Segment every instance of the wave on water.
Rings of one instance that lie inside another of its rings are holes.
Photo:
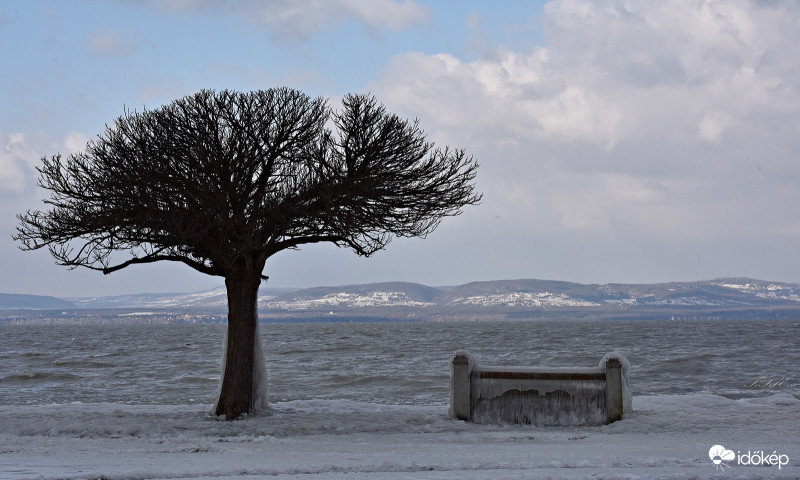
[[[333,399],[400,405],[446,405],[449,400],[449,363],[455,351],[468,349],[484,364],[563,366],[594,366],[608,351],[620,351],[632,362],[631,385],[634,395],[709,394],[736,399],[786,394],[800,398],[800,379],[793,377],[800,362],[800,345],[786,331],[794,322],[755,323],[740,321],[673,322],[599,321],[543,322],[263,324],[262,340],[267,358],[270,398],[274,401]],[[0,326],[0,404],[21,405],[81,402],[88,403],[118,402],[136,404],[213,403],[217,392],[224,327],[219,325],[168,325],[83,327],[65,326]]]

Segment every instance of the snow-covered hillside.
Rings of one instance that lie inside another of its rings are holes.
[[[278,299],[259,302],[260,306],[270,309],[301,310],[330,307],[348,307],[352,308],[371,307],[404,306],[425,306],[436,305],[432,302],[418,301],[410,298],[405,292],[374,291],[368,294],[362,294],[342,292],[328,294],[319,298],[282,300]]]
[[[565,294],[555,294],[548,292],[513,292],[502,294],[477,295],[461,298],[457,298],[450,300],[450,304],[454,305],[495,306],[522,307],[584,307],[599,306],[599,303],[573,298]]]
[[[515,318],[535,317],[540,312],[571,312],[579,316],[591,315],[598,319],[636,316],[640,318],[715,318],[727,315],[739,318],[800,318],[800,285],[743,278],[724,278],[708,281],[653,284],[583,284],[559,281],[528,279],[475,282],[453,287],[432,287],[415,283],[397,282],[294,289],[262,288],[258,300],[259,312],[264,316],[277,318],[326,316],[332,313],[347,317],[438,319],[479,318],[511,315]],[[44,302],[39,307],[35,301],[22,307],[12,307],[0,305],[0,309],[23,308],[44,310],[59,308],[58,312],[122,309],[135,312],[144,311],[163,316],[190,313],[198,315],[224,315],[227,307],[227,295],[223,286],[212,290],[181,294],[143,294],[90,298],[72,298],[55,308]],[[18,322],[20,318],[15,317],[8,321]]]

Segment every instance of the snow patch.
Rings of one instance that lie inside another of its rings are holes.
[[[601,304],[584,300],[575,299],[565,294],[555,294],[548,292],[510,292],[512,293],[472,296],[452,299],[451,304],[457,304],[483,306],[535,307],[583,307],[598,306]]]
[[[298,310],[313,309],[323,307],[335,306],[340,307],[353,307],[357,308],[387,306],[430,306],[436,304],[429,302],[424,302],[411,299],[403,292],[374,291],[367,295],[363,295],[342,292],[338,293],[328,294],[323,297],[314,299],[299,299],[288,301],[274,301],[265,303],[263,307],[273,309]]]

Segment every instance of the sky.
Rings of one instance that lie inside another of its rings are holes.
[[[26,1],[0,0],[0,51],[6,65],[0,85],[0,292],[79,297],[147,292],[191,292],[221,286],[222,278],[202,275],[181,264],[136,265],[106,276],[99,272],[57,266],[46,251],[22,252],[12,239],[20,212],[44,208],[35,169],[43,156],[78,152],[126,110],[158,107],[202,89],[246,91],[286,86],[329,99],[334,109],[346,93],[370,92],[392,112],[418,121],[435,145],[465,148],[480,164],[477,182],[483,201],[444,221],[428,238],[396,239],[369,259],[332,245],[318,244],[272,256],[264,269],[271,287],[291,288],[403,280],[438,286],[497,279],[536,278],[590,283],[691,281],[736,276],[800,283],[800,3],[788,1],[707,0],[703,1],[556,0],[552,1],[212,0]]]

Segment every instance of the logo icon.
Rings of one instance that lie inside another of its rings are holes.
[[[724,471],[724,467],[731,468],[730,466],[724,462],[734,460],[736,457],[735,453],[731,450],[727,450],[721,445],[713,445],[709,450],[709,457],[714,465],[714,468]]]

